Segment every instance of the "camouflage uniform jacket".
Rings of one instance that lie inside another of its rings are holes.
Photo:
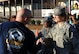
[[[50,37],[56,42],[57,54],[71,54],[71,52],[70,51],[72,50],[73,47],[75,48],[73,49],[74,50],[74,49],[78,49],[75,46],[78,46],[78,43],[79,43],[79,39],[78,39],[79,38],[76,29],[74,27],[68,24],[67,22],[64,22],[63,25],[60,27],[58,26],[58,24],[55,25],[54,27],[51,29],[51,32],[49,34]],[[73,51],[76,52],[75,54],[77,54],[77,51]],[[74,46],[72,47],[72,46]],[[62,51],[62,52],[61,51]],[[79,53],[78,53],[79,54]]]

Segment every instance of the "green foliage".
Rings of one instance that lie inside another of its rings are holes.
[[[31,20],[30,23],[30,24],[34,24],[35,26],[35,20]]]
[[[40,20],[36,20],[36,24],[39,25],[41,24],[41,21]]]

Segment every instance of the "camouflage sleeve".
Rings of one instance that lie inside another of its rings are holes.
[[[52,36],[53,29],[53,27],[48,34],[49,37],[53,39],[53,34]]]

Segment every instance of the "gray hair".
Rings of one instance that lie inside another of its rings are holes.
[[[27,17],[27,18],[32,17],[31,12],[29,9],[23,8],[20,10],[19,10],[16,17],[18,18],[22,18]]]

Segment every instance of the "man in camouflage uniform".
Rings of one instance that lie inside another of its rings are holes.
[[[39,33],[38,36],[39,40],[38,38],[37,42],[40,41],[42,46],[40,52],[39,50],[38,54],[53,54],[53,46],[52,48],[53,44],[53,40],[48,36],[48,34],[50,31],[52,27],[52,18],[46,17],[48,18],[44,18],[43,27]]]
[[[66,20],[66,16],[65,9],[61,7],[57,7],[55,8],[54,9],[54,20],[57,24],[52,28],[50,33],[49,34],[49,35],[53,40],[54,41],[56,42],[55,48],[56,50],[56,54],[73,54],[71,53],[75,54],[79,54],[78,50],[79,51],[78,47],[79,49],[79,39],[78,34],[75,28],[69,24],[64,20]]]

